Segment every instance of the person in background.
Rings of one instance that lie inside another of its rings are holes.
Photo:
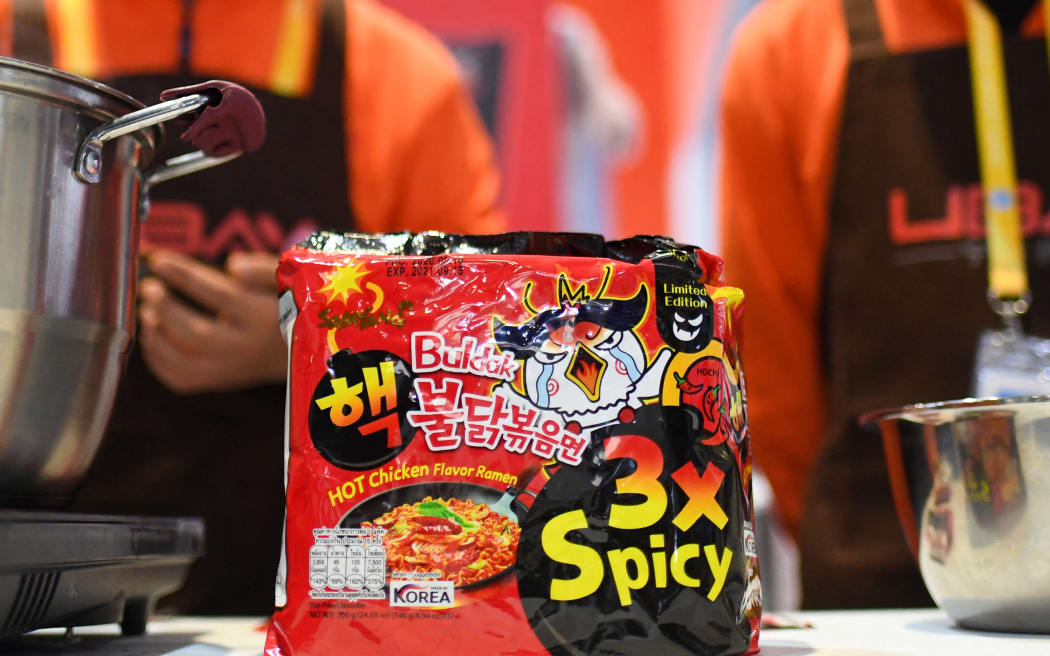
[[[979,333],[1001,324],[988,302],[980,175],[967,44],[967,9],[964,0],[766,0],[755,9],[736,34],[724,87],[722,129],[721,226],[727,277],[748,295],[744,352],[756,462],[770,478],[784,521],[800,542],[804,607],[814,608],[931,605],[895,516],[880,440],[857,425],[861,413],[902,404],[968,397]],[[1025,226],[1039,225],[1050,183],[1049,135],[1050,93],[1042,6],[1033,0],[985,0],[977,9],[991,11],[1001,31]],[[1026,318],[1025,332],[1050,336],[1050,314],[1039,300],[1050,293],[1050,262],[1037,255],[1027,263],[1036,302]],[[1028,232],[1030,246],[1042,239],[1042,229]]]
[[[191,0],[143,3],[137,0],[27,2],[0,0],[0,54],[41,63],[104,82],[147,103],[157,102],[161,91],[218,77],[240,83],[255,92],[267,114],[267,141],[260,151],[211,170],[158,185],[151,191],[152,209],[140,235],[148,275],[139,286],[138,345],[130,355],[103,444],[73,509],[88,512],[205,516],[208,554],[194,566],[183,589],[162,603],[183,613],[265,614],[271,611],[283,513],[283,426],[286,349],[276,324],[276,253],[319,228],[368,232],[439,230],[449,232],[499,232],[505,225],[497,206],[499,187],[492,148],[450,56],[432,35],[371,0]],[[187,150],[169,124],[167,145],[155,162]]]

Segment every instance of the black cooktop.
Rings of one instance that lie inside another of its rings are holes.
[[[192,518],[161,518],[84,515],[69,513],[0,510],[0,636],[18,634],[44,627],[70,627],[119,622],[125,635],[143,634],[157,598],[179,588],[191,563],[203,554],[204,530],[203,520]]]

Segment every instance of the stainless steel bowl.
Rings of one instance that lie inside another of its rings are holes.
[[[881,432],[896,506],[906,536],[918,561],[923,578],[934,600],[961,626],[982,630],[1050,633],[1050,396],[999,399],[974,399],[908,406],[865,416],[861,422],[878,424]]]

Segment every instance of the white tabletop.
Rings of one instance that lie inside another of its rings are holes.
[[[4,656],[38,656],[42,654],[66,656],[202,656],[261,656],[265,635],[265,620],[258,618],[228,617],[168,617],[150,619],[147,635],[139,637],[121,637],[119,626],[115,624],[75,628],[72,639],[67,638],[63,629],[44,629],[21,637],[0,642],[0,653]]]
[[[955,627],[942,611],[934,609],[896,610],[809,612],[792,613],[787,615],[807,620],[815,626],[811,629],[767,629],[762,631],[760,642],[762,656],[807,656],[811,655],[862,656],[1047,656],[1050,652],[1050,635],[1006,634],[974,631]]]
[[[759,642],[764,656],[1036,656],[1050,655],[1050,636],[985,633],[955,628],[941,610],[921,610],[805,612],[789,614],[813,623],[813,629],[765,629]],[[0,643],[0,654],[7,656],[36,656],[43,653],[69,656],[260,656],[265,636],[263,620],[256,618],[204,618],[156,618],[149,623],[149,635],[137,638],[121,638],[117,625],[77,628],[72,641],[66,641],[61,630],[46,630]]]

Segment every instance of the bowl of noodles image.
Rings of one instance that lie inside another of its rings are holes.
[[[457,589],[481,587],[513,571],[521,531],[517,521],[492,509],[504,494],[500,490],[478,484],[438,482],[409,485],[389,490],[365,500],[350,510],[340,521],[339,528],[380,527],[386,530],[383,542],[387,555],[387,568],[389,573],[440,572],[440,580],[453,580]],[[518,517],[524,517],[529,508],[515,498],[510,505]]]

